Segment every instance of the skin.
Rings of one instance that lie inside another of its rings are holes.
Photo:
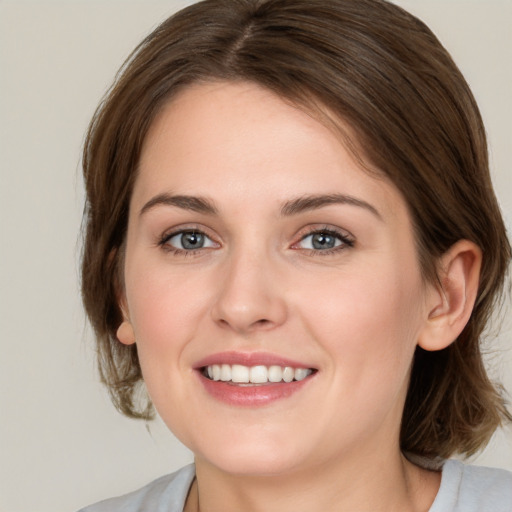
[[[333,511],[428,510],[439,487],[440,475],[411,465],[399,451],[399,430],[413,353],[419,343],[436,350],[453,341],[471,309],[471,294],[478,277],[478,251],[467,244],[454,249],[444,263],[444,291],[425,283],[421,275],[409,213],[403,197],[391,183],[363,172],[335,135],[316,120],[252,83],[216,83],[190,86],[163,108],[147,135],[130,206],[125,263],[125,286],[121,304],[125,317],[117,336],[125,345],[136,342],[147,389],[160,415],[177,437],[195,453],[197,476],[186,505],[189,510],[216,511]],[[209,355],[224,351],[269,353],[307,363],[317,371],[296,394],[259,407],[237,407],[219,401],[206,392],[194,364]],[[356,199],[283,215],[283,205],[305,196],[337,194]],[[216,209],[215,214],[160,202],[163,194],[206,198]],[[181,252],[179,231],[193,228],[207,234],[207,244],[197,251]],[[311,249],[311,230],[340,233],[333,251]]]

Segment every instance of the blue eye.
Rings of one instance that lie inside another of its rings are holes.
[[[342,249],[347,246],[352,247],[353,245],[353,241],[340,233],[329,230],[318,230],[320,231],[315,231],[303,237],[296,246],[302,249],[318,251],[325,251],[334,250],[338,248]]]
[[[166,237],[162,241],[162,245],[167,245],[179,251],[192,251],[205,248],[216,247],[216,245],[210,238],[200,231],[194,230],[187,230],[172,234]]]

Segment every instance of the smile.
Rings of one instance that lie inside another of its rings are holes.
[[[301,381],[313,373],[313,369],[299,368],[295,368],[288,366],[271,365],[269,366],[262,365],[250,366],[246,366],[238,364],[213,364],[205,367],[201,370],[204,376],[213,381],[229,382],[234,384],[259,385],[274,383],[290,383],[294,381]]]
[[[205,391],[212,397],[231,406],[244,407],[256,407],[268,405],[287,398],[300,392],[300,390],[313,386],[320,369],[312,367],[304,361],[290,359],[281,355],[264,352],[252,352],[226,351],[219,353],[212,354],[199,361],[193,366]]]

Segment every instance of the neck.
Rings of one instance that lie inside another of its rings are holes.
[[[439,487],[440,475],[420,468],[410,463],[396,450],[395,455],[384,458],[368,457],[347,458],[329,465],[324,464],[320,467],[311,466],[307,470],[290,472],[285,475],[257,476],[229,474],[196,457],[197,478],[192,487],[185,512],[238,512],[242,510],[249,512],[295,512],[302,509],[311,512],[323,512],[364,511],[381,512],[390,511],[425,512],[429,510]]]

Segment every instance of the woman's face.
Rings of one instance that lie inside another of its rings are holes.
[[[190,87],[167,105],[156,119],[146,139],[131,202],[126,250],[124,311],[129,322],[118,332],[121,342],[132,343],[131,325],[148,391],[158,411],[171,430],[195,453],[198,460],[234,474],[280,474],[339,460],[398,451],[398,433],[413,352],[427,319],[429,288],[422,282],[409,214],[404,199],[392,184],[364,173],[332,132],[302,111],[254,84],[215,83]]]

